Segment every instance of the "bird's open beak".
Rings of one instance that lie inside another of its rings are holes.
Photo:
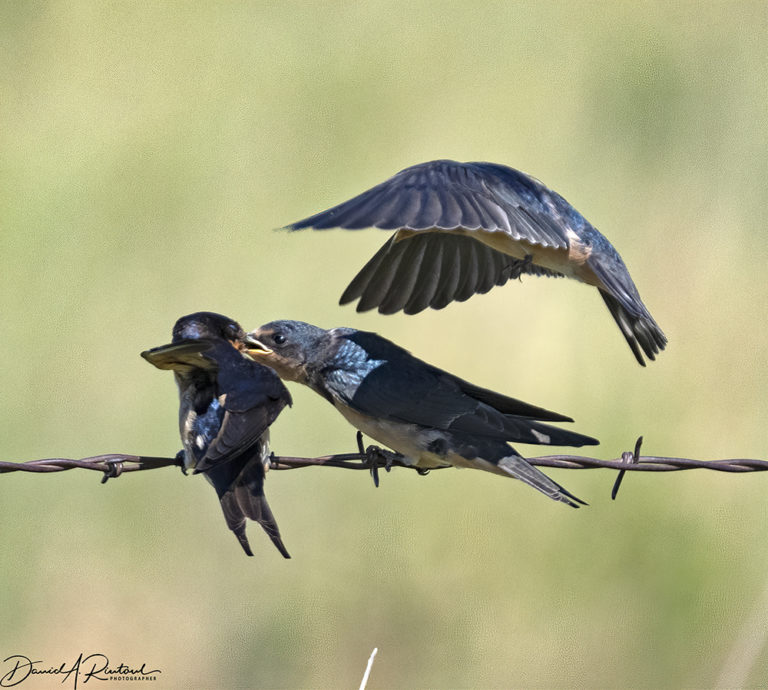
[[[256,338],[249,332],[244,338],[245,350],[250,356],[264,356],[272,354],[273,351]]]

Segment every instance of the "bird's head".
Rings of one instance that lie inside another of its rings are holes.
[[[317,364],[323,361],[323,357],[331,342],[329,332],[316,326],[304,322],[284,320],[268,323],[245,335],[246,353],[256,361],[274,369],[282,379],[304,383],[308,383],[309,371]]]
[[[158,368],[174,370],[178,375],[185,375],[204,370],[217,370],[216,359],[203,355],[223,341],[227,341],[232,347],[242,352],[246,349],[245,339],[246,335],[240,324],[225,316],[211,312],[198,312],[179,318],[173,327],[172,343],[143,351],[141,356]]]
[[[244,350],[247,346],[245,342],[246,333],[237,322],[226,316],[212,312],[198,312],[181,317],[174,326],[172,336],[172,342],[176,343],[187,340],[212,339],[224,339],[228,341],[238,350]]]

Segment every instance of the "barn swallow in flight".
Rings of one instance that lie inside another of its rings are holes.
[[[531,176],[506,166],[484,162],[462,163],[449,160],[439,160],[408,167],[384,182],[343,203],[285,227],[290,230],[342,228],[347,229],[377,228],[396,231],[354,278],[341,297],[340,305],[359,299],[357,312],[378,307],[379,313],[390,314],[402,310],[407,314],[419,313],[427,307],[441,309],[453,301],[461,301],[526,274],[572,278],[596,287],[639,363],[644,366],[643,352],[651,361],[665,347],[668,340],[645,307],[621,257],[608,240],[563,198]]]
[[[253,556],[246,534],[246,517],[258,522],[284,557],[290,557],[281,539],[278,527],[264,494],[265,473],[269,466],[269,427],[285,406],[292,403],[290,394],[274,372],[243,355],[245,333],[238,323],[224,316],[209,312],[198,312],[179,319],[174,326],[171,344],[151,349],[140,354],[159,369],[173,369],[180,396],[179,424],[183,448],[184,468],[203,474],[216,490],[228,527],[232,530],[248,556]]]
[[[325,398],[357,429],[404,456],[406,464],[425,469],[451,466],[470,467],[517,478],[555,500],[576,507],[583,502],[530,464],[507,443],[580,446],[599,443],[593,438],[541,423],[537,420],[556,422],[572,421],[570,418],[476,386],[416,358],[402,348],[374,333],[347,328],[324,329],[299,321],[273,321],[248,334],[248,354],[272,368],[285,380],[303,383]]]

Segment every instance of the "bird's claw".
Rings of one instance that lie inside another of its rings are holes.
[[[374,445],[369,445],[363,452],[364,458],[364,464],[368,467],[376,489],[379,485],[379,479],[378,470],[383,454],[382,449]],[[385,466],[387,471],[389,471],[389,466]]]
[[[375,445],[370,445],[365,450],[363,454],[365,457],[364,463],[369,467],[375,484],[378,488],[378,468],[383,466],[386,472],[390,472],[396,460],[402,460],[403,456],[399,454],[385,449]]]
[[[376,489],[379,485],[378,466],[378,459],[373,451],[374,449],[379,450],[374,446],[370,446],[366,449],[363,443],[363,436],[362,432],[358,430],[356,434],[356,441],[359,453],[362,457],[361,458],[363,466],[368,468]]]
[[[383,461],[383,466],[386,472],[390,472],[397,454],[393,453],[375,445],[370,445],[365,449],[366,461],[381,467]]]
[[[508,275],[508,279],[514,280],[515,279],[522,281],[522,275],[528,272],[533,264],[533,256],[527,253],[523,259],[516,259],[507,267]]]
[[[375,485],[378,489],[379,483],[378,467],[383,466],[386,472],[390,472],[396,458],[401,457],[399,454],[388,451],[376,445],[370,445],[364,448],[362,432],[358,431],[356,437],[358,449],[361,456],[363,466],[368,468]]]
[[[185,459],[185,452],[182,448],[182,450],[178,451],[175,457],[176,464],[179,466],[183,474],[187,477],[188,473],[184,463]]]
[[[522,283],[522,275],[529,271],[533,264],[533,256],[530,254],[526,254],[522,261],[518,266],[516,278]]]

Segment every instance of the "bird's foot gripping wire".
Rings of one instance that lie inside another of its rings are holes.
[[[188,473],[185,466],[185,452],[182,448],[182,450],[178,451],[175,457],[176,464],[180,466],[182,473],[187,477]]]
[[[375,487],[379,487],[379,481],[378,468],[383,466],[386,472],[390,472],[395,460],[400,457],[399,454],[388,451],[378,446],[371,445],[366,448],[363,443],[363,434],[359,430],[356,435],[356,439],[359,453],[362,457],[363,466],[368,468],[374,483]]]

